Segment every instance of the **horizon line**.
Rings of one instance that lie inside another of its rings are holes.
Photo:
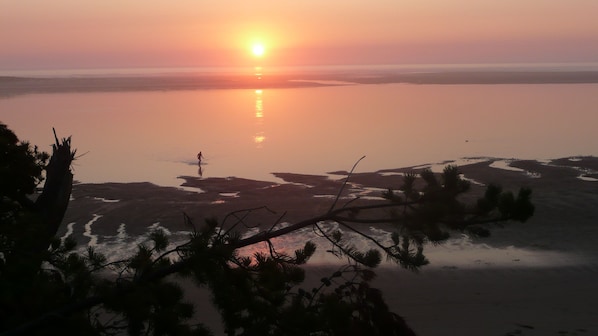
[[[0,76],[7,77],[20,77],[28,74],[35,77],[58,76],[132,75],[153,75],[193,73],[211,73],[215,74],[236,73],[243,70],[254,69],[275,73],[292,70],[311,71],[328,70],[332,71],[351,70],[375,71],[394,70],[465,70],[469,69],[476,70],[514,70],[528,68],[532,69],[557,70],[554,68],[563,68],[563,70],[571,70],[575,68],[582,70],[598,70],[598,61],[594,62],[525,62],[449,63],[408,63],[336,64],[300,65],[262,65],[224,66],[220,65],[210,66],[118,66],[76,67],[51,67],[29,68],[0,69]]]

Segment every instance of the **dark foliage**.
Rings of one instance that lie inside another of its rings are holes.
[[[510,220],[525,221],[533,214],[530,189],[522,189],[517,195],[492,185],[475,204],[464,204],[459,197],[471,187],[460,176],[458,169],[449,165],[440,176],[426,170],[419,174],[407,174],[398,190],[388,190],[384,195],[386,201],[359,206],[336,207],[336,201],[326,214],[281,228],[275,225],[269,230],[244,239],[240,238],[241,229],[251,226],[242,218],[230,225],[211,220],[197,227],[186,215],[183,220],[194,230],[186,243],[172,247],[163,231],[151,232],[149,240],[138,246],[136,253],[125,260],[108,260],[92,248],[77,251],[75,241],[54,238],[68,202],[72,178],[69,167],[74,155],[70,148],[70,139],[56,140],[53,156],[47,166],[48,155],[21,141],[4,125],[0,125],[0,332],[4,335],[122,335],[211,335],[210,331],[201,323],[191,324],[192,319],[203,318],[193,305],[187,302],[177,277],[185,277],[211,292],[213,303],[219,312],[227,335],[414,335],[401,317],[389,310],[380,291],[370,286],[375,274],[373,270],[385,257],[405,268],[415,270],[429,262],[424,255],[425,243],[439,243],[450,237],[451,232],[464,232],[478,236],[489,236],[488,224]],[[314,286],[307,286],[305,271],[302,267],[317,250],[312,241],[290,254],[278,252],[271,239],[309,226],[330,242],[330,253],[349,258],[350,262]],[[394,232],[390,241],[377,241],[366,234],[362,227],[378,223],[393,224]],[[355,233],[370,241],[375,247],[362,252],[345,239],[345,232]],[[268,250],[249,256],[239,254],[239,249],[257,243],[267,243]],[[47,173],[47,181],[43,192],[35,202],[29,197],[43,178],[44,169]],[[262,206],[245,212],[269,210]],[[329,230],[330,223],[338,224],[339,229]]]

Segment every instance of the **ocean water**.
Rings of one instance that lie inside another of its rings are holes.
[[[59,137],[71,136],[78,155],[74,168],[75,179],[84,182],[123,182],[146,181],[165,186],[178,186],[182,181],[179,176],[225,177],[233,176],[262,180],[276,180],[272,172],[319,174],[340,170],[349,170],[360,157],[365,156],[356,171],[370,171],[439,162],[469,157],[491,157],[529,159],[547,159],[572,156],[598,155],[598,138],[595,131],[598,120],[598,84],[561,84],[425,85],[382,83],[315,87],[219,89],[44,93],[17,95],[0,98],[0,120],[16,132],[19,137],[50,152],[54,127]],[[205,159],[198,167],[197,155],[201,151]]]
[[[60,137],[71,136],[78,155],[73,167],[75,179],[84,182],[150,182],[164,186],[179,186],[183,181],[180,176],[224,177],[233,176],[259,180],[276,180],[272,172],[318,174],[349,169],[364,155],[356,170],[361,172],[442,162],[474,157],[491,157],[541,160],[564,157],[598,155],[598,112],[598,84],[512,84],[426,85],[390,83],[344,85],[333,76],[324,78],[322,83],[333,86],[272,88],[256,87],[231,89],[176,90],[169,88],[148,91],[70,92],[0,95],[0,120],[14,130],[20,138],[49,151],[54,140],[53,127]],[[428,255],[435,265],[464,267],[484,263],[513,267],[513,259],[520,266],[555,265],[555,259],[571,265],[574,257],[508,247],[499,249],[482,244],[473,244],[468,236],[454,238],[445,245],[429,247]],[[70,223],[65,238],[75,226],[84,225],[87,244],[116,257],[115,252],[130,253],[145,236],[127,242],[124,222],[113,238],[105,237],[99,245],[93,225],[98,215],[86,223]],[[174,72],[170,69],[116,69],[108,71],[118,85],[120,76],[145,76],[149,81]],[[412,72],[445,69],[439,66],[423,68],[411,67],[385,68],[333,68],[328,70],[369,75],[392,71]],[[14,74],[49,78],[81,76],[88,78],[103,77],[108,73],[104,70],[96,73],[87,71]],[[310,238],[305,231],[279,238],[276,243],[291,250]],[[250,71],[250,77],[289,70],[237,69],[221,70],[220,74]],[[488,67],[470,66],[457,69],[472,71],[505,69],[501,64]],[[213,69],[178,69],[179,74],[214,73]],[[303,74],[314,74],[322,69],[301,69],[295,80],[304,80]],[[559,65],[545,65],[542,70],[579,70]],[[336,263],[327,255],[318,255],[315,263]],[[197,161],[197,154],[201,151],[204,158],[201,167]],[[388,232],[375,231],[382,240]],[[184,232],[173,232],[175,236],[186,237]],[[518,69],[537,69],[522,64]]]

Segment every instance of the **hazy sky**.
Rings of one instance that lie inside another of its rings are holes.
[[[557,62],[598,62],[598,0],[387,0],[361,1],[352,0],[302,1],[270,0],[241,1],[219,0],[104,0],[100,1],[62,0],[0,0],[0,70],[21,69],[111,67],[246,66],[256,62],[249,51],[252,42],[261,41],[268,51],[261,61],[265,65],[448,63]]]

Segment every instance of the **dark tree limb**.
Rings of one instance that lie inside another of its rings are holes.
[[[46,238],[50,239],[55,236],[61,224],[68,206],[72,190],[73,179],[73,175],[70,169],[72,161],[74,160],[75,151],[71,149],[71,137],[64,138],[60,142],[54,129],[55,143],[53,146],[53,153],[49,163],[46,168],[46,181],[42,192],[35,204],[36,211],[40,215],[46,234]]]

